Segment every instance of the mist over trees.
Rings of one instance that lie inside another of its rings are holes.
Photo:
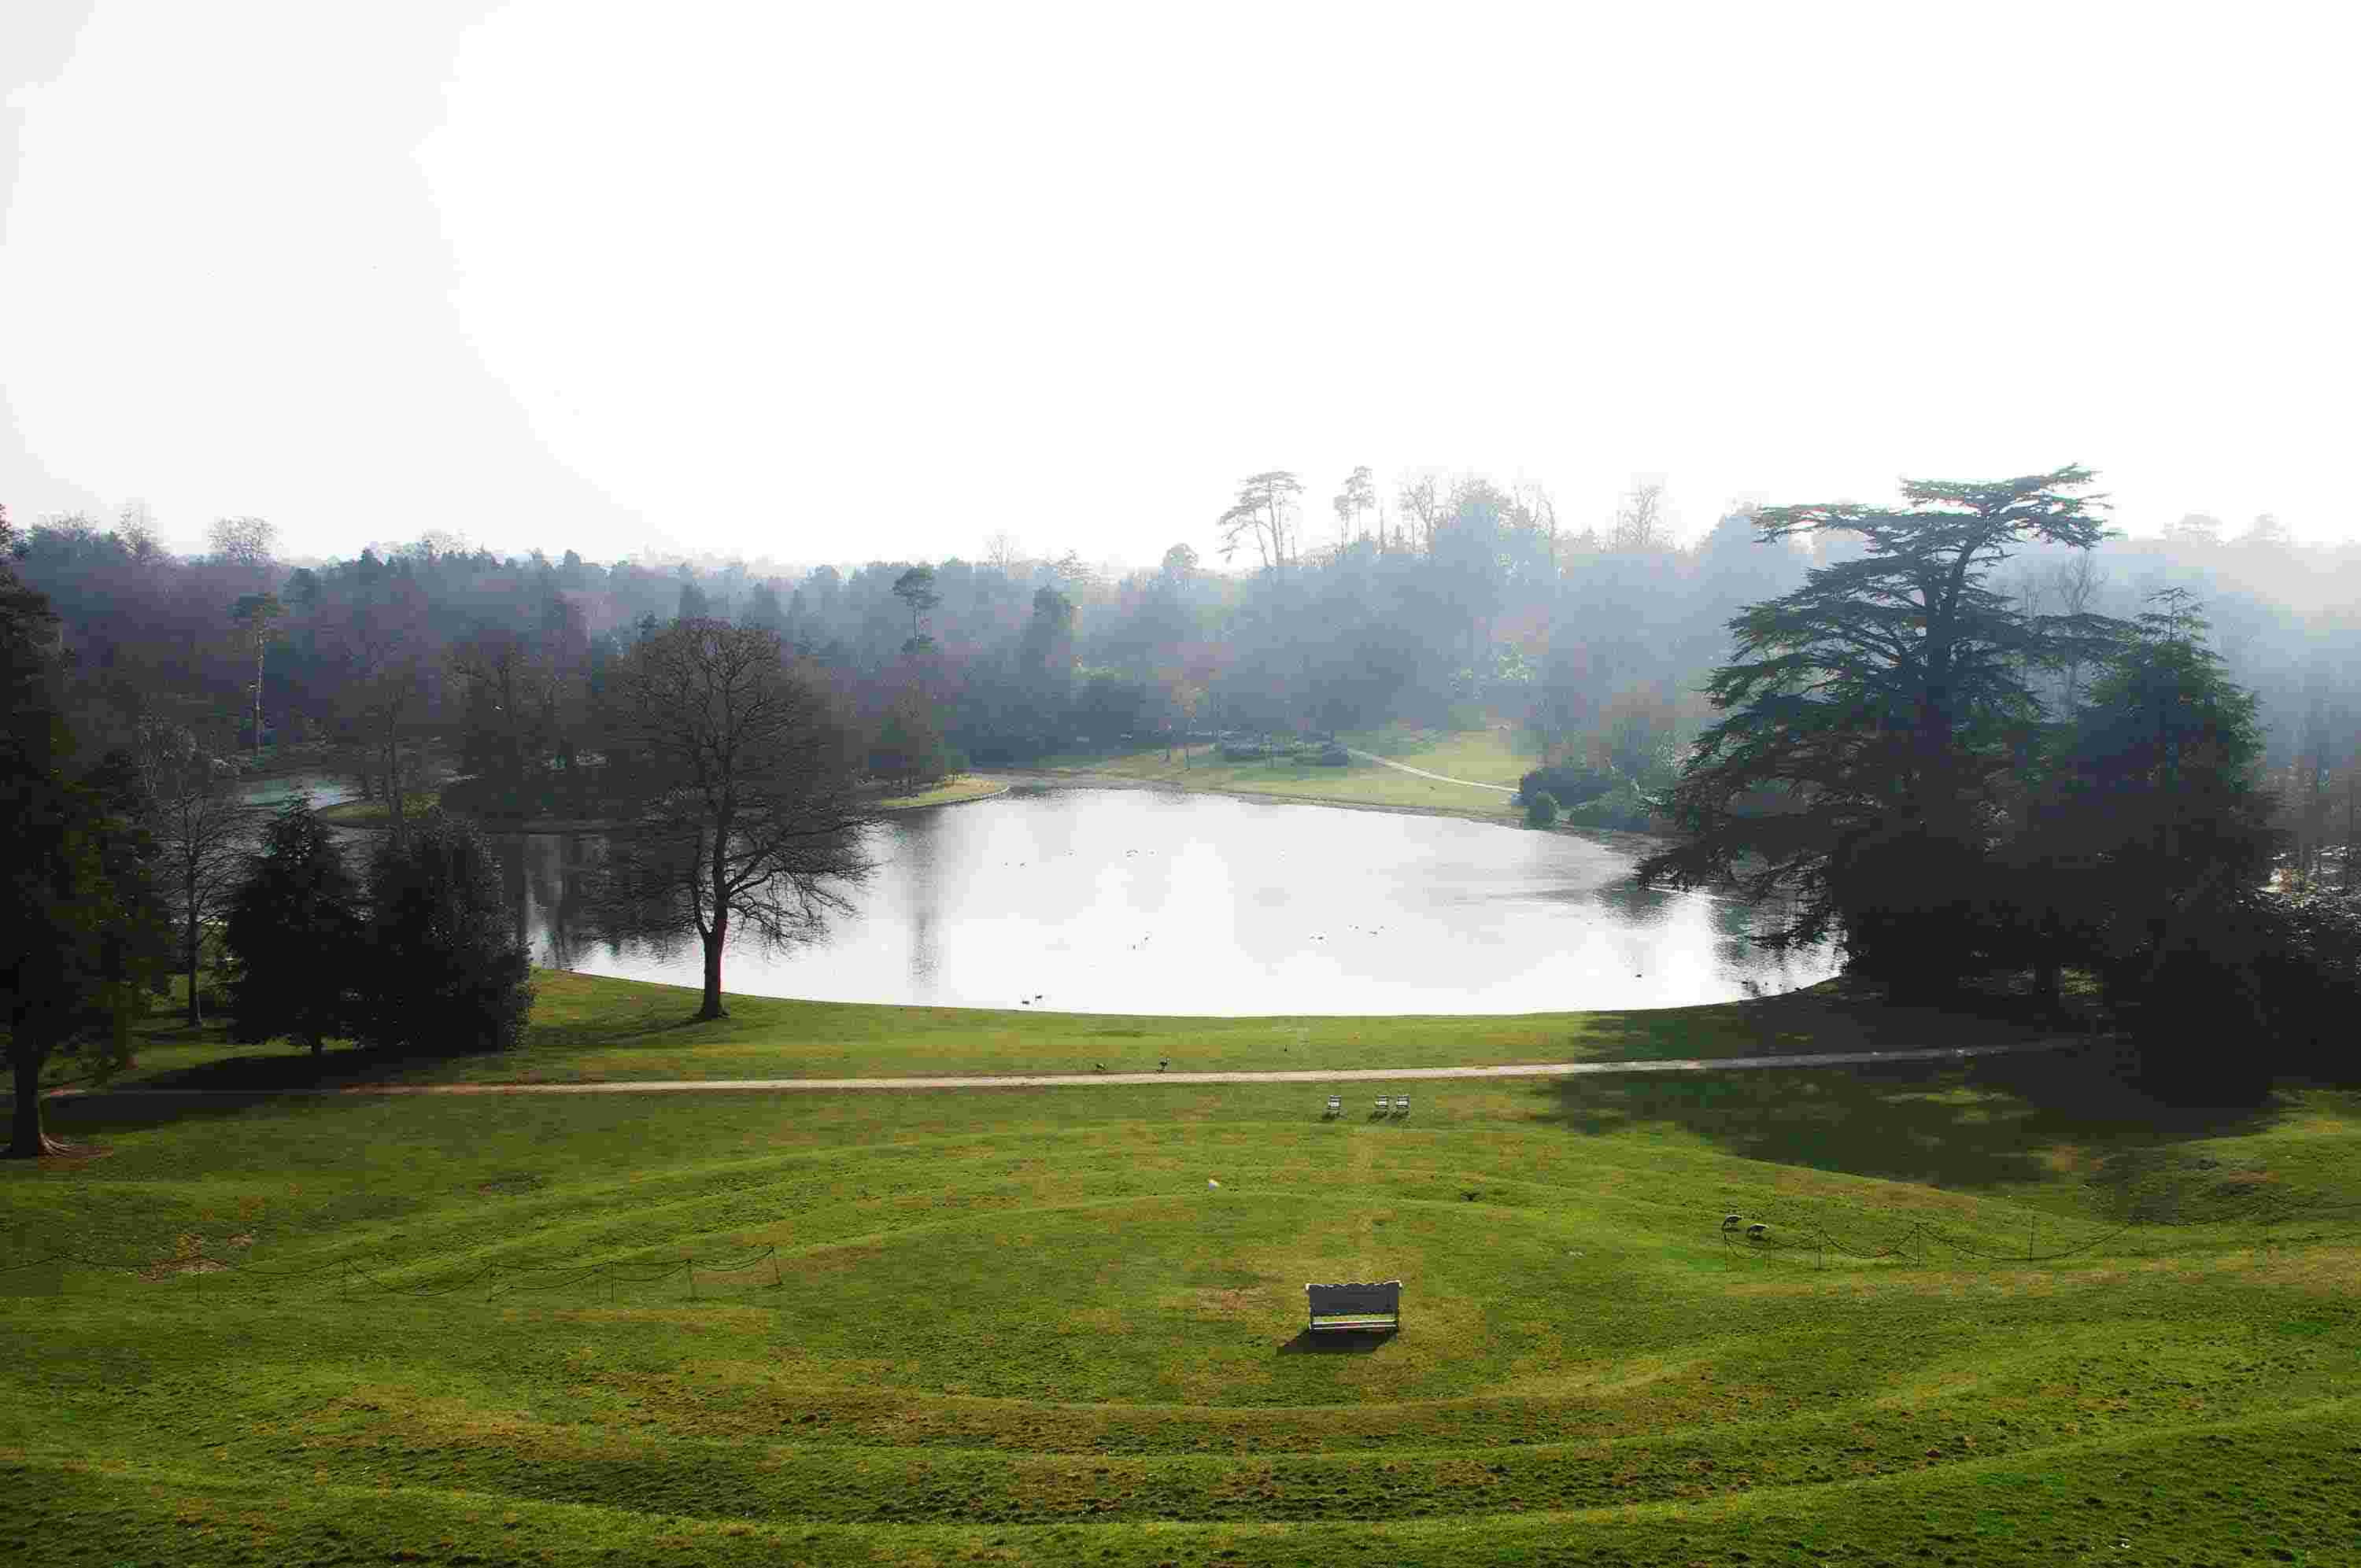
[[[1367,467],[1323,478],[1273,469],[1243,477],[1235,499],[1147,568],[1093,568],[1074,554],[1031,556],[1005,531],[981,542],[978,560],[884,561],[768,573],[737,562],[590,562],[570,548],[502,557],[433,532],[408,544],[300,566],[275,561],[268,523],[226,520],[208,554],[181,560],[158,549],[145,515],[51,519],[25,532],[17,571],[54,606],[71,669],[65,697],[75,729],[99,750],[134,744],[141,722],[239,716],[239,739],[321,740],[364,791],[404,821],[430,746],[457,754],[478,809],[552,810],[578,800],[604,745],[598,713],[611,670],[634,644],[689,609],[771,632],[846,694],[885,772],[907,777],[911,737],[939,736],[939,764],[1012,765],[1083,746],[1172,745],[1191,734],[1346,732],[1385,725],[1510,725],[1556,774],[1548,784],[1574,820],[1640,827],[1711,715],[1703,691],[1727,653],[1729,620],[1860,554],[1857,536],[1806,530],[1763,543],[1753,517],[1736,510],[1686,545],[1676,541],[1656,487],[1639,486],[1609,515],[1568,521],[1546,491],[1431,469],[1378,480]],[[2242,529],[2191,517],[2107,521],[2141,531],[2081,550],[2048,539],[2024,541],[1993,568],[1991,588],[2035,615],[2138,616],[2155,592],[2182,587],[2202,606],[2227,676],[2257,696],[2264,773],[2306,868],[2335,870],[2351,827],[2361,687],[2361,546],[2302,547],[2272,518]],[[2068,709],[2092,671],[2086,661],[2029,674],[2041,702]]]
[[[2302,897],[2352,889],[2361,867],[2361,545],[2300,546],[2279,520],[2126,519],[2083,509],[2080,469],[1987,485],[1909,485],[1900,508],[1849,501],[1732,511],[1685,543],[1651,484],[1598,517],[1568,518],[1545,489],[1433,468],[1380,477],[1366,466],[1334,477],[1261,470],[1147,567],[1030,553],[1003,529],[966,557],[772,568],[730,559],[588,562],[574,548],[503,556],[441,533],[326,562],[281,562],[267,521],[225,519],[203,555],[162,552],[144,513],[48,519],[16,538],[12,568],[53,620],[19,612],[20,645],[40,644],[42,697],[86,761],[118,755],[141,781],[127,814],[165,854],[142,850],[140,905],[173,924],[178,967],[219,897],[203,770],[170,762],[296,742],[385,807],[393,848],[412,837],[431,773],[456,769],[442,805],[486,822],[553,816],[633,822],[644,830],[607,877],[607,925],[708,943],[708,1012],[719,1006],[718,946],[732,925],[789,939],[831,908],[827,889],[854,876],[860,790],[911,789],[961,765],[1017,766],[1079,751],[1202,746],[1382,729],[1506,728],[1533,762],[1525,795],[1570,824],[1669,834],[1659,873],[1764,876],[1800,894],[1791,936],[1840,935],[1857,969],[1909,990],[1958,979],[1925,952],[2032,970],[2053,996],[2063,967],[2095,974],[2126,1009],[2191,975],[2203,947],[2268,948],[2336,949],[2341,916],[2261,916],[2218,889],[2271,876]],[[829,753],[805,801],[735,816],[656,720],[680,716],[648,683],[687,638],[708,652],[744,652],[793,691]],[[832,848],[799,884],[750,828],[811,806]],[[1807,809],[1764,814],[1765,792],[1798,775],[1819,781]],[[2218,977],[2186,981],[2202,999],[2258,995]]]

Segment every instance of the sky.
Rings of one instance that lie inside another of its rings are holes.
[[[1214,520],[1246,473],[1283,466],[1303,476],[1312,542],[1334,536],[1327,499],[1351,468],[1472,470],[1546,487],[1567,525],[1605,521],[1635,481],[1663,481],[1677,528],[1695,537],[1735,501],[1889,498],[1897,477],[1978,477],[2091,465],[2130,532],[2202,510],[2240,528],[2269,511],[2303,541],[2361,540],[2346,458],[2361,404],[2360,205],[2352,199],[2361,9],[2315,5],[795,5],[28,0],[0,9],[0,498],[16,521],[144,499],[168,545],[194,551],[214,516],[266,516],[290,555],[343,555],[435,530],[494,548],[814,561],[976,557],[998,532],[1036,554],[1145,565],[1183,541],[1215,559]]]

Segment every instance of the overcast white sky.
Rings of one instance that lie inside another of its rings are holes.
[[[678,550],[804,561],[970,555],[1000,529],[1038,551],[1148,563],[1178,540],[1206,552],[1237,476],[1277,466],[1303,473],[1316,524],[1349,466],[1474,468],[1550,485],[1569,521],[1603,519],[1636,475],[1664,477],[1684,530],[1697,533],[1734,498],[1886,497],[1898,474],[1980,476],[2090,463],[2136,532],[2187,511],[2281,515],[2301,539],[2361,537],[2350,472],[2361,366],[2355,193],[2361,13],[2349,5],[638,5],[12,0],[0,14],[0,497],[16,519],[144,497],[175,547],[194,548],[215,514],[267,515],[291,553],[342,554],[440,528],[501,549]]]

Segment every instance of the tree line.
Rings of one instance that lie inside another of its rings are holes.
[[[618,828],[594,897],[602,929],[705,946],[705,1016],[720,1011],[720,956],[733,931],[789,942],[814,931],[864,869],[858,844],[878,786],[915,784],[964,762],[1020,762],[1076,747],[1180,743],[1219,732],[1331,734],[1388,723],[1518,726],[1540,762],[1526,788],[1582,821],[1671,834],[1648,874],[1671,883],[1724,879],[1794,900],[1786,939],[1841,938],[1854,968],[1912,992],[2015,965],[2051,995],[2067,967],[2101,972],[2125,1017],[2236,931],[2254,954],[2241,989],[2191,983],[2259,1004],[2268,951],[2335,947],[2331,894],[2354,881],[2361,551],[2301,551],[2268,518],[2237,538],[2194,516],[2141,542],[2103,529],[2081,469],[1985,485],[1912,484],[1900,509],[1846,502],[1734,510],[1691,547],[1674,543],[1658,488],[1641,486],[1599,527],[1564,527],[1546,492],[1430,472],[1404,476],[1387,497],[1357,468],[1332,498],[1333,533],[1310,527],[1301,478],[1279,469],[1250,476],[1208,532],[1243,570],[1213,571],[1183,542],[1150,570],[1112,575],[993,541],[983,560],[815,567],[795,578],[721,566],[497,556],[443,537],[305,566],[280,562],[266,521],[223,519],[205,554],[181,560],[158,548],[143,518],[50,520],[7,542],[11,678],[16,800],[40,849],[15,872],[122,905],[77,927],[56,894],[47,936],[82,999],[11,1037],[87,1038],[169,955],[197,1022],[206,943],[254,881],[253,826],[224,788],[233,759],[300,742],[386,808],[389,849],[467,862],[416,792],[438,751],[463,773],[442,802],[473,817],[581,815]],[[352,918],[390,941],[397,922],[364,900]],[[356,992],[340,1027],[365,1032],[370,1006]],[[2246,897],[2276,878],[2303,907]]]

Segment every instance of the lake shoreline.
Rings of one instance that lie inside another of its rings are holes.
[[[983,770],[1015,785],[1160,792],[1177,795],[1217,795],[1255,802],[1464,820],[1523,832],[1547,832],[1576,838],[1638,855],[1661,850],[1665,840],[1654,835],[1613,828],[1585,828],[1560,824],[1547,829],[1532,828],[1512,812],[1334,798],[1222,786],[1200,787],[1161,780],[1135,779],[1115,773],[1012,769]]]

